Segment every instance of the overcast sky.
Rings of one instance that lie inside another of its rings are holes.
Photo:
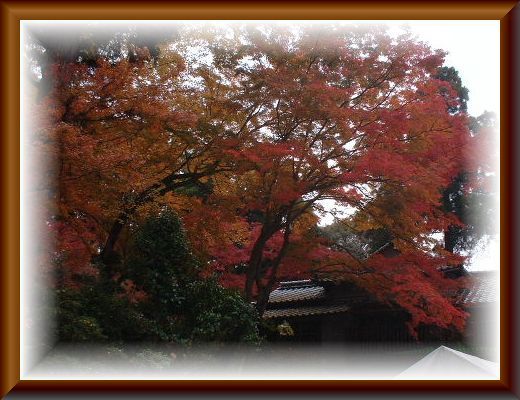
[[[498,114],[499,110],[500,38],[500,21],[496,20],[487,21],[483,20],[467,21],[457,20],[453,21],[445,20],[403,20],[401,21],[352,21],[352,23],[372,24],[376,23],[386,25],[390,28],[390,32],[398,33],[403,26],[408,26],[413,34],[420,40],[429,44],[432,48],[445,50],[448,54],[445,61],[445,65],[454,67],[458,71],[463,83],[469,90],[468,112],[475,117],[486,111],[492,111]]]
[[[469,90],[468,112],[476,117],[485,111],[492,111],[498,114],[499,109],[500,41],[500,21],[404,21],[399,24],[408,23],[412,31],[422,40],[428,43],[434,48],[439,48],[449,52],[445,64],[454,67],[458,70],[463,83]]]

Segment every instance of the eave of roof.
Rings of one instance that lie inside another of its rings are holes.
[[[263,315],[263,319],[269,319],[300,316],[318,315],[339,313],[349,311],[350,307],[346,305],[325,305],[323,306],[306,306],[304,307],[300,306],[296,308],[290,308],[267,310]]]

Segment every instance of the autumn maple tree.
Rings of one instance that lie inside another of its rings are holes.
[[[401,288],[400,294],[414,292],[438,293],[435,299],[429,294],[427,302],[439,301],[436,312],[431,306],[432,321],[448,308],[459,325],[464,318],[439,291],[442,279],[438,267],[454,261],[456,257],[441,251],[430,251],[435,242],[428,235],[442,230],[456,219],[440,210],[440,192],[460,167],[467,129],[466,116],[450,114],[449,109],[457,104],[456,93],[450,85],[434,77],[444,56],[405,36],[391,38],[378,29],[338,30],[308,30],[296,35],[278,30],[262,31],[244,32],[242,41],[225,42],[220,47],[214,40],[215,68],[234,71],[234,81],[248,89],[250,103],[258,110],[246,128],[254,133],[239,151],[230,150],[247,170],[236,178],[236,188],[247,212],[255,212],[257,218],[251,222],[251,236],[239,252],[245,265],[245,290],[247,298],[256,297],[259,310],[265,309],[268,295],[277,280],[289,253],[299,247],[295,242],[291,246],[292,230],[299,219],[321,207],[320,200],[330,200],[356,211],[353,221],[358,229],[388,228],[403,257],[411,256],[414,261],[392,264],[386,290],[378,284],[376,274],[370,275],[367,287],[385,298],[394,298],[395,287]],[[347,260],[342,254],[342,273],[348,277],[358,265],[357,260]],[[399,302],[404,306],[418,303],[411,298]],[[309,254],[300,258],[300,264],[307,263]],[[402,280],[398,270],[407,282],[396,284]]]
[[[137,48],[134,44],[123,41],[124,53],[115,59],[97,54],[88,59],[78,55],[76,59],[63,61],[59,56],[44,74],[52,76],[53,87],[37,108],[40,114],[37,138],[47,143],[46,150],[55,154],[56,161],[54,190],[58,211],[58,226],[63,221],[82,230],[88,225],[91,237],[87,238],[81,232],[82,242],[90,242],[83,248],[93,256],[100,252],[101,260],[110,267],[117,262],[117,245],[123,230],[133,218],[138,218],[138,209],[180,188],[203,186],[200,179],[218,172],[227,132],[212,125],[203,118],[201,99],[192,97],[198,92],[197,88],[184,87],[180,75],[185,69],[184,60],[177,54],[164,49],[159,60],[153,58],[147,48]]]
[[[462,328],[465,314],[454,307],[441,291],[446,282],[438,268],[461,260],[435,243],[431,235],[461,222],[441,208],[441,192],[463,167],[468,127],[467,114],[451,112],[459,100],[453,87],[437,75],[445,56],[405,33],[392,37],[381,27],[327,26],[301,28],[270,26],[198,29],[183,27],[175,38],[162,40],[154,51],[121,39],[124,50],[117,58],[100,48],[86,61],[80,57],[50,62],[47,73],[53,75],[52,88],[37,106],[42,120],[38,135],[51,142],[58,162],[55,195],[63,246],[83,248],[82,264],[99,257],[112,273],[124,276],[125,237],[148,216],[168,205],[181,216],[195,254],[205,263],[206,273],[219,272],[222,284],[241,287],[248,301],[255,301],[260,314],[265,310],[269,294],[281,277],[300,278],[314,273],[333,274],[336,278],[354,280],[385,302],[398,304],[411,313],[413,326],[423,323]],[[316,234],[319,216],[328,211],[324,200],[352,211],[344,222],[356,230],[387,229],[400,256],[387,260],[381,254],[365,260],[335,249]],[[82,245],[69,238],[74,231]]]

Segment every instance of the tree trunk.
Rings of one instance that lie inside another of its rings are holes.
[[[253,299],[253,290],[255,281],[262,262],[264,249],[267,242],[272,235],[270,235],[265,231],[263,227],[259,237],[255,243],[252,250],[249,260],[248,265],[246,272],[246,279],[245,290],[246,300],[250,303]]]
[[[281,218],[278,216],[273,217],[268,215],[265,216],[265,221],[259,236],[254,245],[248,262],[248,266],[246,272],[246,277],[245,292],[246,300],[249,302],[253,300],[253,290],[255,282],[259,277],[260,272],[263,259],[263,252],[268,241],[276,232],[277,230],[281,228],[280,223]]]
[[[281,248],[271,267],[271,273],[268,282],[259,292],[256,305],[256,308],[260,316],[262,316],[266,309],[268,302],[270,294],[277,280],[277,272],[280,265],[286,253],[288,248],[290,235],[291,231],[290,226],[287,226],[284,232],[284,240]]]
[[[458,243],[461,231],[459,227],[454,225],[450,225],[444,232],[444,248],[448,251],[452,253],[454,253],[456,245]]]

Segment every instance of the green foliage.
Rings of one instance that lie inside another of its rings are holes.
[[[186,322],[187,334],[193,342],[236,342],[255,343],[259,342],[258,325],[258,316],[255,308],[250,304],[246,303],[238,292],[222,287],[213,279],[195,281],[191,284],[187,292],[187,315]]]
[[[471,180],[485,175],[485,171],[461,171],[444,190],[442,196],[442,206],[444,211],[454,213],[465,226],[452,225],[445,231],[445,248],[451,252],[472,249],[484,235],[494,235],[492,220],[496,214],[496,199],[494,194],[483,190],[471,190]],[[478,117],[470,117],[470,130],[473,136],[478,136],[481,129],[496,127],[496,117],[494,113],[485,112]],[[486,164],[486,160],[482,160],[482,165]]]
[[[128,277],[147,294],[147,298],[139,304],[139,308],[151,326],[150,339],[173,341],[189,344],[197,342],[254,342],[258,340],[258,334],[256,326],[257,317],[253,307],[246,303],[239,294],[221,287],[212,279],[202,280],[197,275],[199,268],[191,252],[180,221],[171,210],[163,210],[160,215],[149,219],[136,234],[127,266]]]
[[[184,230],[178,217],[171,210],[165,209],[158,216],[150,217],[136,233],[132,244],[127,269],[128,277],[139,282],[145,291],[150,295],[154,295],[162,293],[164,289],[173,283],[193,280],[197,273],[197,266],[189,247]]]
[[[450,225],[445,232],[445,249],[451,252],[470,249],[475,246],[481,237],[491,232],[486,232],[491,217],[496,213],[493,207],[493,198],[488,194],[478,191],[470,191],[472,175],[479,172],[461,171],[444,190],[442,194],[442,207],[445,212],[450,212],[457,216],[464,226],[456,225]],[[440,67],[435,78],[448,82],[457,93],[459,105],[449,107],[450,113],[467,113],[467,102],[469,98],[469,90],[464,86],[457,70],[452,67]],[[478,135],[480,129],[494,127],[497,119],[492,112],[484,112],[480,117],[469,117],[469,131],[472,136]]]
[[[471,135],[477,135],[482,128],[495,128],[497,125],[497,117],[495,113],[487,111],[484,111],[480,116],[476,117],[471,116],[469,124]]]
[[[201,279],[198,274],[199,268],[191,252],[181,222],[171,210],[164,210],[160,214],[147,220],[135,233],[123,278],[132,280],[136,288],[145,294],[143,299],[131,301],[120,285],[102,275],[84,282],[79,289],[63,288],[56,291],[56,308],[58,327],[58,336],[61,341],[86,342],[101,341],[131,341],[142,340],[160,342],[171,342],[187,345],[205,342],[219,343],[234,342],[258,343],[260,339],[258,331],[258,316],[253,306],[245,302],[238,292],[223,288],[213,279]]]
[[[449,109],[450,113],[467,112],[467,102],[469,99],[469,90],[463,86],[462,81],[456,68],[443,66],[439,68],[435,77],[440,80],[448,82],[457,93],[459,104],[458,106],[450,106]]]
[[[468,173],[460,173],[444,191],[442,200],[443,210],[454,213],[465,226],[453,225],[450,226],[445,233],[445,248],[451,252],[463,250],[468,250],[474,247],[483,236],[497,234],[493,230],[494,226],[492,220],[496,214],[495,206],[496,200],[492,194],[481,191],[477,191],[467,192],[468,181],[470,178]]]
[[[141,311],[151,319],[164,324],[170,324],[171,316],[182,313],[186,299],[185,289],[189,283],[196,279],[198,268],[191,252],[181,223],[177,216],[171,210],[165,210],[158,215],[147,220],[135,235],[125,270],[125,277],[132,280],[138,287],[146,293],[147,299],[140,304]]]
[[[130,302],[113,288],[107,291],[107,285],[99,281],[95,281],[78,289],[68,288],[61,288],[56,291],[56,306],[57,336],[60,341],[82,342],[103,341],[108,340],[112,341],[135,340],[142,338],[145,330],[141,316]]]

